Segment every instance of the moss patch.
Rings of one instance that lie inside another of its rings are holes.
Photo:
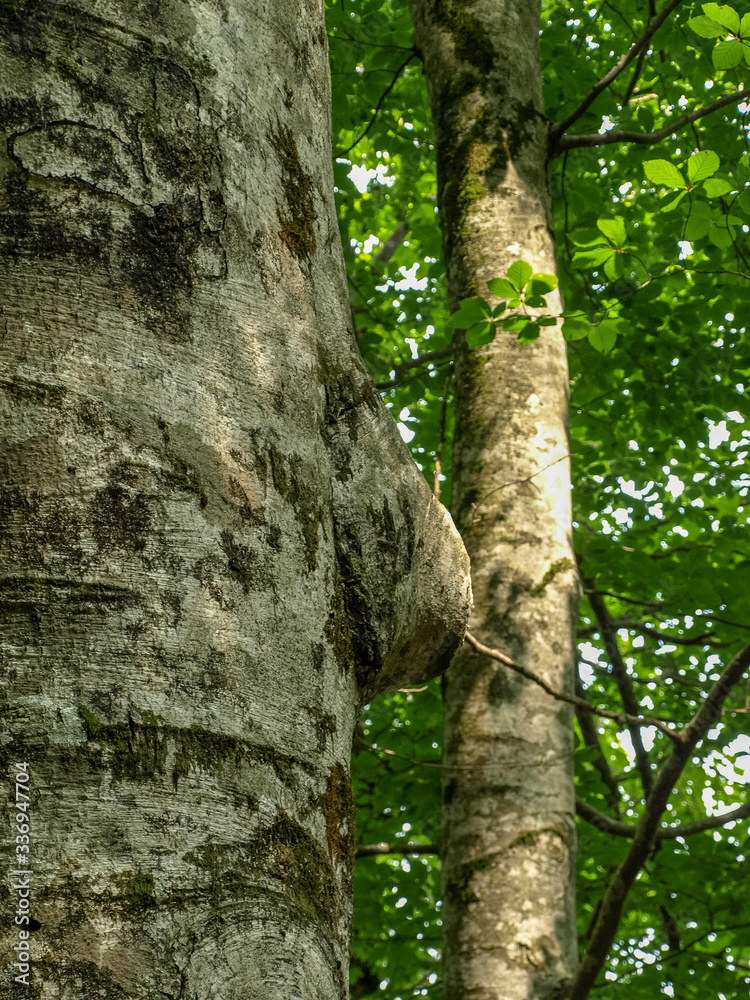
[[[141,712],[144,722],[137,722],[131,717],[124,723],[102,722],[88,707],[80,705],[78,711],[87,739],[100,747],[88,749],[89,764],[93,769],[110,771],[114,781],[128,780],[137,782],[150,781],[169,772],[174,787],[194,769],[216,773],[226,766],[235,770],[242,765],[267,765],[271,767],[284,785],[293,785],[296,767],[312,772],[309,763],[275,751],[272,747],[252,745],[242,738],[216,733],[196,725],[186,728],[165,725],[160,718],[148,712]],[[172,763],[168,770],[170,755]]]
[[[298,525],[302,535],[305,559],[308,570],[313,571],[318,566],[319,533],[321,525],[322,511],[318,492],[311,483],[315,481],[314,476],[307,472],[300,456],[294,454],[287,459],[273,444],[269,450],[269,462],[274,489],[294,508]],[[281,543],[279,534],[276,538],[279,547]]]
[[[345,768],[340,764],[336,764],[329,773],[325,792],[320,800],[320,806],[326,821],[326,833],[331,856],[335,861],[344,863],[349,871],[353,868],[355,854],[354,845],[354,802],[351,779]]]
[[[542,595],[547,586],[555,577],[561,573],[574,568],[573,562],[569,558],[565,557],[554,562],[547,570],[539,584],[532,587],[529,591],[530,597],[537,597]]]
[[[488,74],[494,66],[497,54],[485,27],[472,11],[474,0],[435,0],[434,11],[436,22],[449,31],[453,39],[458,58],[474,66],[481,74]]]
[[[257,833],[250,842],[221,844],[207,843],[186,854],[184,859],[208,874],[215,895],[244,895],[248,889],[256,889],[265,879],[270,882],[269,890],[278,894],[285,902],[296,923],[311,926],[323,926],[336,933],[342,912],[343,895],[338,888],[335,871],[322,846],[295,820],[281,809],[273,825]]]
[[[297,259],[304,274],[309,277],[312,258],[316,250],[316,239],[314,226],[317,216],[314,204],[314,179],[303,167],[292,130],[277,120],[276,127],[271,129],[268,138],[276,153],[281,167],[281,181],[286,203],[277,202],[277,216],[280,227],[279,235],[282,241]]]

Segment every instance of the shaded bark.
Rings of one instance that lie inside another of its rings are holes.
[[[358,708],[373,693],[433,676],[443,668],[463,633],[469,598],[467,558],[448,516],[434,501],[356,353],[334,205],[330,149],[328,57],[322,10],[317,4],[84,1],[63,5],[49,1],[0,7],[0,266],[1,270],[0,653],[2,804],[6,818],[14,764],[28,761],[31,779],[32,989],[13,981],[18,926],[2,923],[0,989],[3,996],[276,1000],[333,1000],[347,996],[353,824],[349,758]],[[7,859],[15,848],[9,823],[0,832]]]
[[[487,655],[464,646],[445,677],[445,757],[443,863],[444,987],[450,1000],[519,1000],[563,997],[575,974],[573,734],[571,705],[554,701],[529,679],[511,672]],[[462,335],[457,337],[455,369],[456,414],[453,512],[471,556],[475,609],[470,628],[482,645],[497,648],[552,689],[572,696],[578,586],[572,546],[567,424],[568,377],[565,346],[559,329],[551,327],[527,347],[501,331],[491,345],[470,351]],[[547,129],[543,113],[538,55],[539,5],[512,0],[409,0],[430,95],[436,137],[439,205],[451,308],[468,295],[487,295],[486,283],[521,258],[543,273],[556,270],[546,183]],[[547,297],[553,314],[562,308],[557,294]]]

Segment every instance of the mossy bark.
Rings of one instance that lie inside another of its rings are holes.
[[[445,676],[443,885],[444,991],[449,1000],[548,1000],[564,997],[575,970],[573,735],[571,710],[502,666],[464,647]],[[504,331],[488,346],[471,351],[460,334],[456,344],[456,412],[453,513],[471,556],[475,609],[470,626],[475,636],[543,676],[553,687],[572,693],[578,589],[572,546],[567,416],[568,379],[565,346],[558,328],[544,327],[538,342],[524,346]],[[439,206],[451,307],[470,295],[487,295],[486,283],[521,258],[543,273],[556,271],[546,179],[546,138],[538,50],[540,4],[519,0],[409,0],[430,95],[436,138]],[[553,314],[562,308],[557,294],[547,297]]]
[[[126,1000],[340,1000],[347,995],[353,822],[348,761],[360,703],[377,691],[439,673],[461,638],[469,608],[467,557],[447,514],[436,504],[360,362],[351,330],[344,266],[333,203],[327,46],[321,5],[197,0],[77,0],[0,2],[0,562],[0,785],[3,897],[0,931],[0,993],[3,997]],[[31,984],[14,982],[16,927],[6,878],[17,845],[8,807],[15,762],[28,761],[31,778]]]

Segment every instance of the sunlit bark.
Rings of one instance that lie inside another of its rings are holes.
[[[0,4],[0,267],[3,273],[0,306],[0,643],[2,858],[16,850],[8,802],[15,762],[29,762],[31,788],[31,985],[14,982],[18,925],[1,924],[2,997],[215,1000],[339,1000],[347,995],[353,822],[349,769],[353,724],[362,701],[377,691],[437,674],[460,640],[468,607],[467,558],[447,515],[433,499],[357,356],[334,206],[330,151],[328,55],[321,5],[186,1],[160,3],[86,0]]]
[[[573,880],[575,849],[572,710],[496,662],[464,646],[446,675],[443,865],[444,989],[448,1000],[549,1000],[564,997],[577,968]],[[573,693],[574,633],[579,592],[572,549],[567,414],[568,377],[565,347],[559,328],[545,327],[536,343],[521,346],[512,334],[500,332],[490,346],[468,350],[462,335],[457,341],[453,511],[471,556],[475,607],[470,629],[482,643],[498,649],[545,680],[553,689]],[[520,258],[538,271],[555,273],[555,255],[546,182],[547,130],[543,114],[538,48],[540,5],[519,0],[409,0],[432,106],[437,152],[439,206],[451,306],[467,296],[487,294],[486,284]],[[561,311],[557,294],[548,296],[549,312]]]

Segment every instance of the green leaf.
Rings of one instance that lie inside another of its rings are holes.
[[[733,184],[727,180],[720,178],[709,178],[704,184],[704,191],[709,198],[720,197],[733,191]]]
[[[558,286],[558,279],[556,275],[542,272],[536,272],[531,278],[527,294],[533,296],[543,296],[555,290]]]
[[[573,265],[580,264],[586,267],[591,268],[596,267],[604,263],[615,255],[615,251],[609,246],[602,246],[589,250],[576,252],[573,256]]]
[[[509,281],[518,292],[522,292],[531,277],[533,273],[533,269],[529,264],[524,261],[516,261],[508,268],[507,275]]]
[[[477,297],[472,297],[462,301],[459,310],[450,317],[450,326],[454,328],[463,329],[467,329],[474,324],[489,316],[491,312],[489,305],[483,298]]]
[[[740,28],[740,17],[736,10],[732,7],[727,5],[720,5],[716,3],[701,4],[704,13],[712,20],[722,25],[727,29],[735,34],[739,32]]]
[[[741,19],[739,33],[742,37],[746,37],[750,36],[750,13],[745,13]]]
[[[609,353],[615,345],[617,338],[617,330],[613,322],[604,320],[602,323],[590,330],[588,337],[589,342],[595,349],[601,353]]]
[[[681,188],[685,188],[687,185],[682,174],[670,161],[662,159],[658,159],[644,162],[643,168],[647,178],[654,183],[676,189]]]
[[[507,317],[500,322],[504,330],[513,333],[519,333],[530,319],[526,316],[515,314]]]
[[[622,247],[626,241],[626,232],[624,220],[620,217],[616,217],[613,219],[599,219],[596,224],[598,228],[605,236],[613,244],[617,247]]]
[[[726,70],[735,68],[740,64],[743,58],[743,45],[737,38],[717,43],[712,53],[712,57],[715,68],[719,70]]]
[[[492,309],[491,316],[494,318],[500,317],[507,307],[507,303],[505,301],[501,301],[499,304]]]
[[[636,117],[638,122],[646,133],[653,131],[654,121],[654,115],[652,110],[645,106],[640,106],[636,112]]]
[[[494,278],[487,281],[487,286],[490,293],[498,297],[507,299],[517,297],[517,289],[510,281],[505,278]]]
[[[678,195],[666,204],[660,207],[660,211],[663,213],[667,213],[673,211],[680,203],[687,193],[687,191],[681,191]]]
[[[715,152],[711,150],[706,150],[695,153],[689,160],[687,166],[688,178],[690,183],[694,184],[712,176],[718,170],[720,163],[719,158]]]
[[[604,271],[606,276],[612,281],[614,281],[623,274],[623,269],[622,258],[620,254],[613,252],[608,260],[604,261]]]
[[[563,330],[563,334],[566,340],[571,341],[576,341],[586,338],[591,330],[591,325],[588,320],[582,317],[568,317],[564,319]]]
[[[710,228],[708,235],[711,243],[719,248],[724,249],[729,248],[732,244],[732,236],[729,230],[725,228],[714,225]]]
[[[699,202],[693,205],[684,230],[684,238],[689,241],[700,239],[707,235],[711,224],[711,212],[707,205]]]
[[[536,322],[528,322],[519,333],[518,338],[519,342],[523,344],[530,343],[539,338],[540,332],[540,325]]]
[[[495,337],[497,330],[496,325],[489,323],[484,324],[478,324],[474,326],[466,332],[466,341],[468,346],[474,348],[490,343]]]
[[[726,34],[726,30],[723,26],[712,19],[703,15],[698,16],[690,19],[686,22],[690,28],[700,36],[704,38],[713,38],[720,37]]]

